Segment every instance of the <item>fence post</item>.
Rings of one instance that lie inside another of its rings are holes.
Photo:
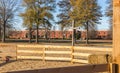
[[[43,48],[43,62],[45,62],[45,52],[46,48]]]
[[[18,57],[18,53],[17,49],[18,51],[18,46],[17,45],[15,46],[16,50],[16,60],[18,60],[17,55]]]
[[[74,46],[72,46],[71,49],[71,62],[73,65],[74,54],[73,56],[74,50]]]
[[[113,57],[113,61],[117,64],[118,64],[118,67],[119,69],[117,69],[118,73],[120,73],[120,60],[119,61],[120,57],[119,59],[120,55],[120,31],[119,33],[120,29],[120,0],[113,0],[113,55],[112,53]]]
[[[110,73],[117,73],[115,72],[116,64],[112,63],[111,63],[109,64],[110,68]]]

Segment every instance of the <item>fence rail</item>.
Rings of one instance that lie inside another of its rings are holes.
[[[40,54],[44,52],[43,51],[39,51],[29,50],[17,50],[18,53],[36,53]]]

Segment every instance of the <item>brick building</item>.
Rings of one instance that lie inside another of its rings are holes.
[[[26,35],[28,31],[10,31],[9,34],[9,38],[14,39],[25,39],[26,37]]]
[[[109,37],[113,35],[109,33],[111,32],[109,31],[93,31],[88,33],[88,38],[91,39],[112,39],[112,37]],[[81,31],[81,39],[86,39],[86,31]]]
[[[67,39],[70,39],[72,36],[72,31],[63,31],[65,32],[59,31],[50,31],[46,32],[45,30],[39,30],[39,32],[38,37],[41,38],[45,38],[47,34],[48,39],[49,38],[53,38],[54,40],[54,38],[58,39],[62,39],[63,37]],[[26,30],[24,31],[11,31],[9,35],[9,38],[12,39],[28,39],[28,31]],[[110,39],[109,36],[109,31],[95,31],[93,36],[93,32],[88,34],[90,35],[89,38],[90,39]],[[86,31],[80,31],[78,32],[81,39],[86,39]],[[32,31],[32,38],[35,38],[36,32],[37,31]]]

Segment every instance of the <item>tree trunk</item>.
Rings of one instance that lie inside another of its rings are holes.
[[[67,35],[67,31],[65,31],[65,39],[68,39]]]
[[[62,40],[64,40],[64,31],[62,29]]]
[[[48,31],[46,27],[45,30],[45,39],[48,40]]]
[[[31,43],[31,38],[32,40],[31,33],[31,28],[29,28],[29,43]]]
[[[74,29],[74,42],[76,45],[76,39],[77,41],[76,36],[76,29]]]
[[[45,27],[45,38],[47,41],[47,31]]]
[[[2,41],[4,44],[5,40],[5,34],[6,30],[5,32],[6,27],[5,24],[6,26],[5,20],[3,26],[3,30]]]
[[[37,23],[36,30],[36,43],[38,43],[38,25]]]
[[[55,26],[53,26],[53,32],[54,36],[53,39],[55,39]]]
[[[51,38],[50,34],[50,30],[48,30],[48,37],[49,35],[48,39],[50,40]]]
[[[1,40],[1,35],[2,37],[1,30],[1,23],[0,26],[0,42]]]
[[[89,44],[89,42],[88,39],[89,41],[88,35],[89,37],[88,33],[89,29],[88,26],[89,24],[87,20],[86,25],[87,23],[86,30],[87,30],[86,33],[86,44]]]

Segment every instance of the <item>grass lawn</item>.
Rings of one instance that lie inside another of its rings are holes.
[[[77,40],[76,44],[74,45],[77,46],[93,46],[106,47],[112,47],[112,40],[89,40],[89,44],[84,43],[87,41],[83,40]],[[57,45],[66,46],[70,46],[73,44],[71,42],[73,41],[69,40],[63,40],[57,39],[53,40],[55,39],[49,40],[39,39],[39,43],[37,44],[44,45]],[[13,45],[22,44],[36,44],[35,41],[35,39],[32,40],[32,43],[28,43],[29,40],[22,40],[18,39],[20,40],[12,39],[6,39],[6,43],[0,43],[1,44],[15,44]]]

